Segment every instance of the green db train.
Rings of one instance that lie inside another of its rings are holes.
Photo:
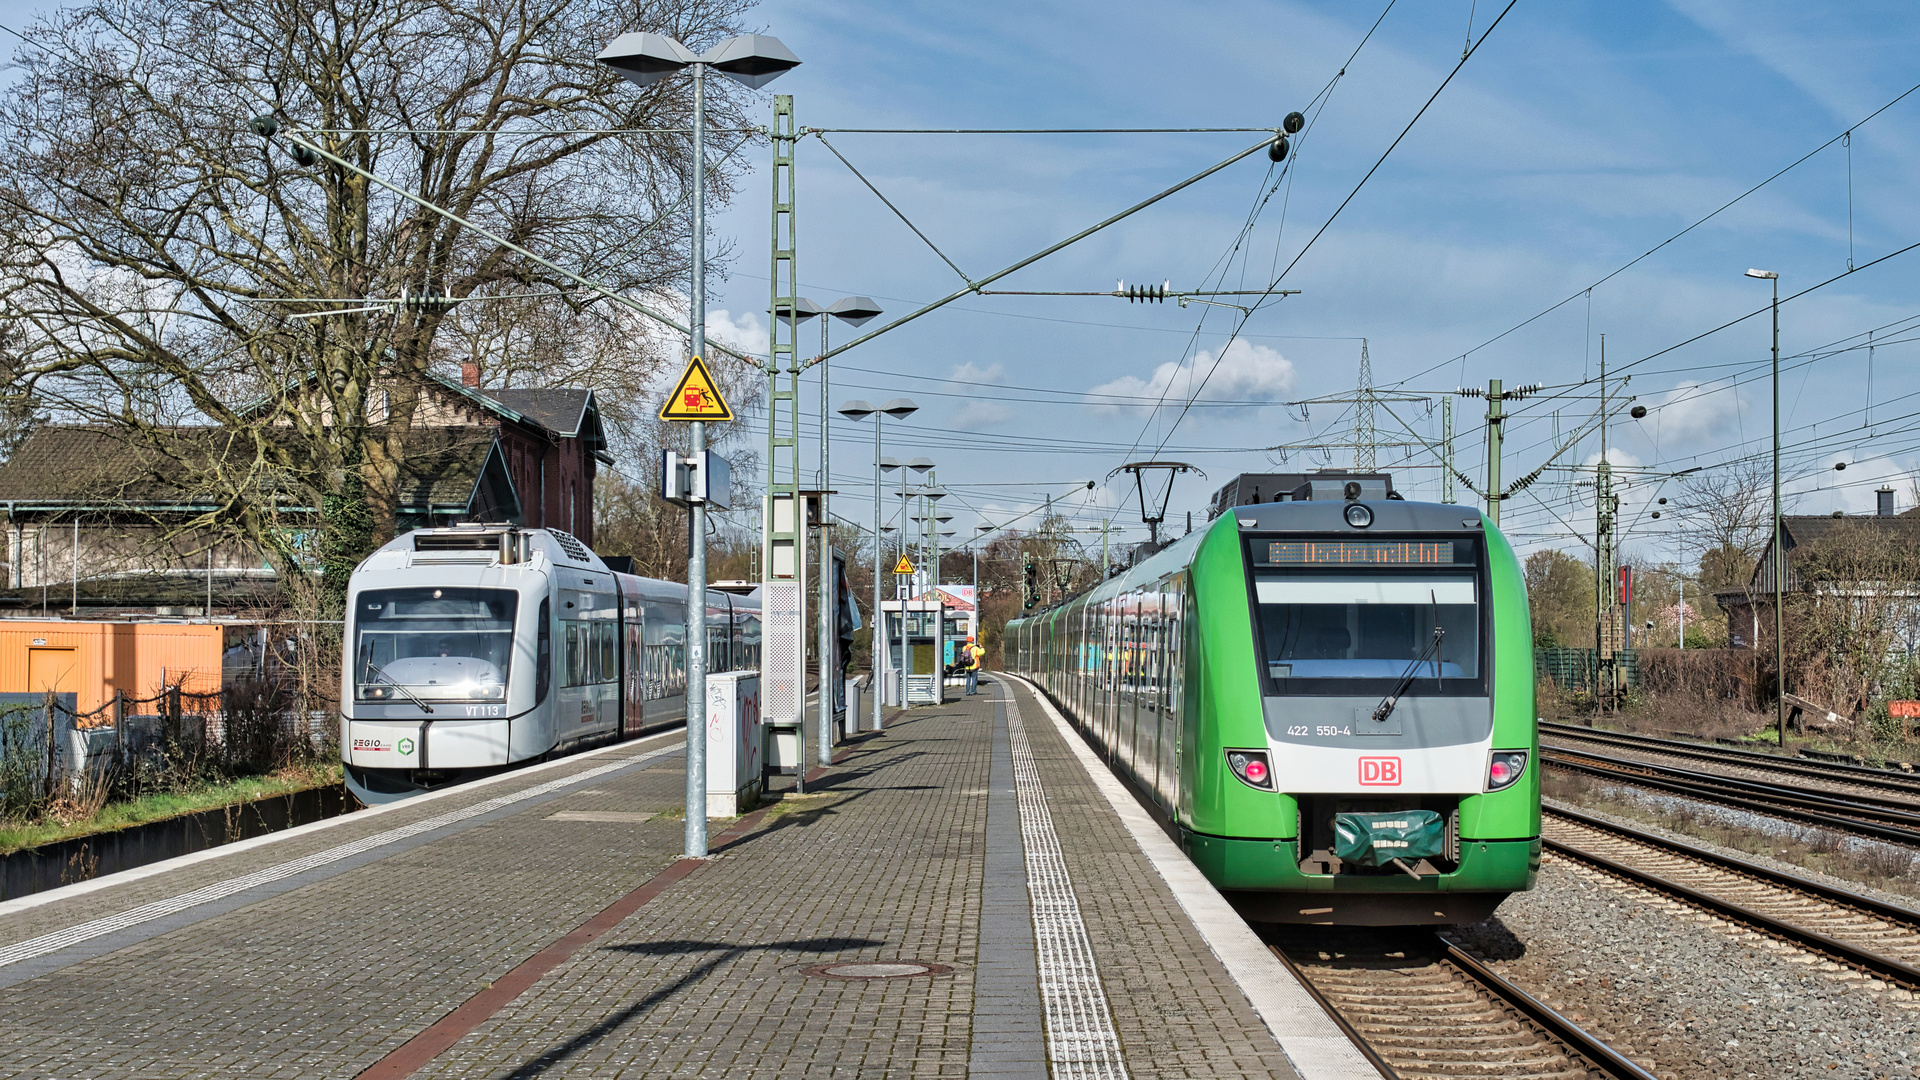
[[[1036,682],[1159,812],[1195,863],[1250,921],[1367,925],[1471,923],[1487,917],[1510,892],[1531,888],[1540,862],[1540,804],[1532,638],[1522,568],[1507,540],[1476,509],[1389,499],[1268,502],[1234,509],[1083,595],[1008,625],[1003,642],[1009,669]]]

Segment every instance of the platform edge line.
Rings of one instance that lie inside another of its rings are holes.
[[[1014,680],[1031,692],[1089,777],[1173,895],[1188,918],[1268,1030],[1302,1080],[1382,1080],[1382,1075],[1370,1064],[1337,1025],[1287,971],[1212,885],[1135,801],[1037,685],[1023,677],[1004,672],[994,674]]]

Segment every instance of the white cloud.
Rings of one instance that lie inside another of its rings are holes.
[[[707,312],[706,327],[708,338],[753,356],[764,356],[769,348],[767,325],[757,311],[748,310],[736,316],[726,309],[711,309]],[[806,350],[803,344],[802,350],[810,355],[813,350]]]
[[[1002,364],[995,362],[983,367],[967,360],[954,369],[950,377],[954,382],[981,385],[988,385],[997,383],[1003,378],[1004,368]]]
[[[1606,453],[1606,458],[1609,463],[1616,468],[1631,468],[1640,466],[1642,462],[1638,457],[1618,446],[1610,446]],[[1588,466],[1596,466],[1600,460],[1600,453],[1596,451],[1587,456],[1584,463]]]
[[[1732,382],[1705,383],[1693,381],[1683,381],[1653,404],[1649,415],[1642,423],[1650,432],[1656,444],[1667,443],[1670,451],[1675,444],[1685,444],[1739,434],[1740,411],[1749,405]]]
[[[1091,388],[1089,393],[1096,396],[1093,409],[1118,413],[1123,405],[1097,400],[1100,396],[1143,398],[1148,403],[1163,397],[1172,404],[1194,397],[1201,402],[1269,402],[1283,399],[1293,388],[1298,378],[1293,364],[1272,347],[1237,340],[1228,345],[1216,368],[1214,353],[1202,349],[1187,360],[1161,363],[1148,378],[1126,375]]]

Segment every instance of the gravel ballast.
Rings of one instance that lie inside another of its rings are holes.
[[[1603,874],[1548,856],[1534,891],[1512,896],[1491,921],[1458,933],[1460,940],[1502,974],[1667,1080],[1713,1077],[1910,1078],[1920,1074],[1920,999],[1897,985],[1869,977]]]

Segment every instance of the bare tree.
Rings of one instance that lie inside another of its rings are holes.
[[[439,291],[451,297],[522,296],[514,312],[543,333],[541,365],[620,320],[514,252],[326,161],[302,167],[250,131],[250,118],[270,115],[358,167],[617,290],[648,291],[684,285],[685,189],[690,103],[684,79],[637,91],[592,61],[607,39],[629,28],[667,32],[697,48],[737,31],[747,0],[276,0],[88,0],[37,21],[16,57],[28,72],[0,95],[0,296],[18,335],[7,396],[36,402],[60,419],[106,423],[161,451],[166,428],[192,422],[224,433],[224,453],[173,478],[207,488],[220,508],[182,527],[226,529],[257,545],[289,580],[320,564],[324,605],[337,606],[352,564],[394,531],[397,492],[427,371],[451,358],[437,347],[448,313],[366,304],[365,300]],[[716,79],[707,108],[719,146],[741,141],[744,94]],[[317,507],[319,529],[287,529],[285,508]],[[734,171],[710,169],[709,191],[724,200]],[[644,370],[664,358],[628,352],[623,361]]]
[[[1756,561],[1768,542],[1772,525],[1771,482],[1767,466],[1759,460],[1743,460],[1689,476],[1683,481],[1678,510],[1684,523],[1680,538],[1699,558],[1701,587],[1709,592],[1746,584]]]

